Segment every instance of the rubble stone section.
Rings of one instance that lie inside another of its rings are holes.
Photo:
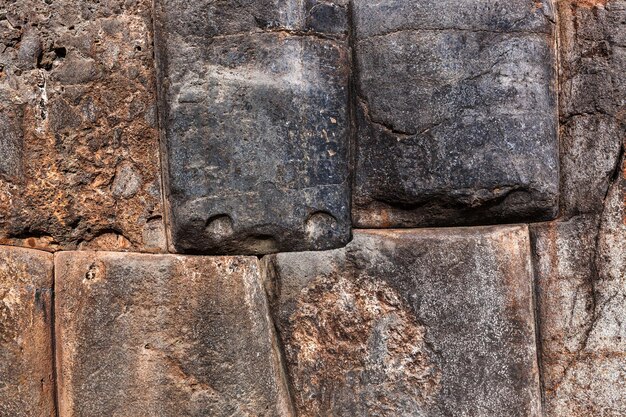
[[[375,2],[354,0],[354,33],[357,125],[355,186],[353,192],[353,218],[356,227],[369,228],[469,225],[546,220],[556,217],[558,209],[559,174],[557,128],[555,39],[554,13],[551,1],[503,0],[445,0]]]
[[[151,0],[113,0],[102,2],[21,0],[3,2],[0,8],[0,156],[0,243],[45,249],[51,251],[62,249],[98,249],[162,252],[166,245],[161,209],[160,175],[156,118],[156,94],[151,33]]]
[[[56,255],[56,333],[60,415],[66,417],[117,415],[186,416],[291,416],[291,412],[270,322],[267,302],[261,283],[257,258],[219,257],[214,258],[99,252],[62,252]]]
[[[262,254],[283,251],[329,249],[343,246],[350,240],[349,154],[349,90],[350,56],[347,37],[347,9],[345,5],[322,2],[276,2],[260,0],[243,4],[219,1],[182,2],[158,0],[155,9],[155,34],[160,86],[160,103],[171,248],[173,252],[219,254]]]
[[[267,260],[268,276],[266,285],[272,297],[272,309],[284,348],[285,361],[298,414],[303,417],[324,415],[343,416],[541,416],[541,409],[533,308],[533,281],[528,230],[526,226],[504,226],[449,229],[355,231],[354,240],[344,249],[323,252],[285,253],[270,256]]]
[[[0,415],[15,417],[55,417],[52,342],[52,306],[53,256],[45,252],[27,249],[0,246]]]

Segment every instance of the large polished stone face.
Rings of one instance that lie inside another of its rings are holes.
[[[157,2],[157,44],[161,83],[162,116],[171,243],[174,250],[184,252],[259,254],[278,251],[326,249],[345,245],[350,237],[348,162],[349,90],[349,62],[344,9],[333,9],[316,21],[294,4],[250,10],[232,10],[228,4],[218,12],[200,2],[182,8],[182,14],[208,13],[207,21],[191,17],[189,25],[179,24],[180,10],[171,2]],[[326,30],[324,34],[308,30]],[[231,12],[232,19],[224,19]]]
[[[357,98],[356,182],[353,190],[354,222],[357,227],[377,227],[478,224],[547,219],[556,215],[558,198],[558,150],[555,87],[554,28],[550,2],[506,1],[397,1],[377,3],[357,0],[354,4]]]

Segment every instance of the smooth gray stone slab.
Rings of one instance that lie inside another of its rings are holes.
[[[190,25],[184,26],[175,2],[157,2],[156,29],[162,127],[165,158],[171,249],[178,252],[203,253],[258,254],[280,251],[327,249],[345,245],[350,237],[348,166],[348,140],[349,110],[348,102],[349,54],[346,40],[340,29],[345,29],[345,10],[338,6],[321,14],[298,12],[293,19],[281,8],[297,6],[252,4],[245,7],[259,21],[276,23],[255,25],[244,10],[232,10],[228,4],[218,12],[201,2],[181,7],[183,15],[208,13],[206,20],[190,17]],[[329,30],[327,35],[318,33],[318,28]]]
[[[356,227],[403,227],[433,225],[483,224],[547,219],[556,215],[558,208],[558,153],[552,9],[549,2],[477,0],[374,3],[358,0],[354,3],[357,86],[357,123],[356,178],[353,193],[353,214]]]

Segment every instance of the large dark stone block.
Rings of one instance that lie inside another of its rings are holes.
[[[525,226],[490,227],[477,228],[355,231],[354,240],[345,248],[326,252],[283,253],[267,257],[268,287],[273,295],[272,309],[285,351],[285,359],[298,416],[442,416],[539,417],[541,413],[533,307],[533,283],[528,232]]]
[[[556,215],[558,202],[558,153],[555,85],[553,20],[550,2],[508,1],[443,1],[374,3],[358,0],[354,3],[355,39],[357,75],[357,122],[356,179],[353,197],[355,224],[359,227],[376,227],[478,224],[546,219]]]
[[[348,98],[349,56],[345,31],[346,13],[343,7],[305,14],[294,5],[252,3],[240,10],[229,4],[218,10],[201,3],[181,7],[183,14],[208,14],[206,19],[190,18],[193,24],[184,26],[175,2],[157,2],[156,27],[164,151],[167,169],[166,180],[172,250],[183,252],[256,254],[280,251],[326,249],[344,245],[350,238],[348,166],[348,136],[349,114]],[[292,10],[294,16],[282,11],[283,7]]]
[[[259,267],[257,258],[215,258],[130,254],[103,252],[62,252],[56,256],[56,332],[59,390],[59,415],[69,417],[111,416],[115,415],[173,417],[210,416],[214,417],[239,416],[277,417],[290,415],[290,404],[283,379],[265,294],[261,285]]]

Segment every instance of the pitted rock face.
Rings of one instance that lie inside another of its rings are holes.
[[[265,261],[268,269],[268,287],[273,295],[272,309],[284,348],[287,368],[297,412],[304,416],[349,416],[362,415],[393,416],[539,416],[541,412],[532,297],[532,277],[527,227],[509,227],[375,231],[355,231],[354,240],[344,249],[322,252],[276,254]]]
[[[550,2],[480,0],[415,2],[399,1],[379,3],[357,0],[354,5],[357,94],[356,182],[353,192],[354,220],[358,227],[405,227],[431,225],[481,224],[548,219],[556,216],[558,195],[558,156],[555,63],[553,13]]]
[[[292,375],[292,384],[296,388],[294,398],[301,417],[328,415],[328,403],[333,405],[332,415],[388,415],[390,409],[397,415],[410,415],[432,403],[439,390],[440,373],[433,364],[431,357],[434,353],[427,348],[424,339],[426,328],[419,324],[400,296],[382,281],[354,280],[338,274],[330,277],[320,277],[303,290],[296,302],[295,312],[289,319],[289,323],[283,331],[287,365]]]
[[[162,221],[154,65],[152,57],[151,21],[151,2],[147,0],[119,0],[96,2],[20,0],[3,3],[0,7],[0,158],[0,242],[52,250],[78,248],[147,251],[152,252],[165,250],[165,235]]]
[[[52,341],[52,302],[53,258],[51,254],[32,250],[1,246],[0,251],[0,415],[15,417],[51,417],[55,415],[54,396]]]
[[[230,4],[209,5],[193,2],[177,7],[178,2],[157,1],[156,32],[165,156],[167,167],[166,185],[172,250],[180,252],[205,253],[261,254],[282,251],[327,249],[345,245],[350,237],[348,166],[349,86],[349,56],[343,7],[323,12],[329,5],[253,2],[240,9]],[[189,14],[190,24],[176,23]],[[335,29],[335,20],[345,26]],[[311,24],[320,25],[321,34]]]

